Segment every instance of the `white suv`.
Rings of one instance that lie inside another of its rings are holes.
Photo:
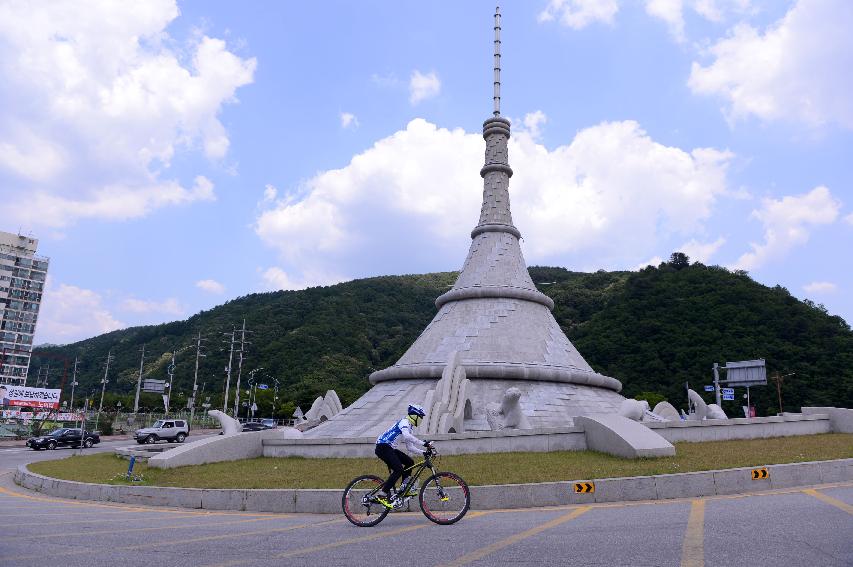
[[[160,440],[171,441],[182,443],[190,432],[186,420],[168,419],[156,421],[151,427],[140,429],[136,431],[134,437],[139,444],[147,443],[152,444]]]

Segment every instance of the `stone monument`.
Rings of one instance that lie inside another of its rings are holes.
[[[511,134],[510,121],[500,114],[500,13],[495,14],[493,115],[484,122],[485,162],[479,173],[483,179],[483,195],[479,221],[472,232],[469,252],[453,288],[436,299],[437,315],[395,365],[370,374],[371,390],[348,407],[306,433],[306,437],[360,437],[380,434],[390,421],[403,415],[409,402],[418,403],[440,414],[427,416],[427,432],[436,433],[572,426],[574,416],[598,413],[617,414],[623,399],[619,380],[595,372],[568,339],[552,315],[553,300],[539,291],[529,275],[520,246],[521,233],[513,222],[510,205],[509,182],[513,174],[508,158],[508,141]]]

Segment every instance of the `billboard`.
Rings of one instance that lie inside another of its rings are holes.
[[[767,385],[765,360],[763,359],[734,362],[726,362],[725,367],[727,371],[725,382],[730,385],[741,386]]]
[[[6,409],[20,407],[26,407],[56,409],[60,408],[59,407],[61,389],[52,389],[36,388],[21,386],[16,386],[5,384],[0,384],[0,409]]]

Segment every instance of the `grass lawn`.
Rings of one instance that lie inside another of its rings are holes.
[[[631,460],[594,452],[506,453],[448,456],[439,457],[437,469],[457,472],[471,485],[527,483],[661,474],[845,458],[853,458],[853,434],[825,434],[781,438],[676,444],[676,456]],[[309,459],[293,457],[289,458],[260,458],[164,470],[151,468],[138,461],[133,472],[143,477],[142,485],[209,488],[343,488],[354,476],[371,473],[387,477],[387,468],[376,458],[342,459]],[[121,477],[127,471],[128,461],[108,452],[29,464],[30,471],[52,477],[92,483],[127,484]]]

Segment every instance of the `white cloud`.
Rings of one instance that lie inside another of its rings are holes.
[[[431,72],[427,74],[423,74],[418,70],[414,70],[411,75],[409,84],[410,100],[411,105],[415,105],[424,100],[435,97],[440,93],[441,83],[435,72]]]
[[[653,17],[660,19],[666,23],[670,33],[676,41],[681,42],[685,41],[684,22],[682,0],[646,0],[646,12]]]
[[[611,25],[619,7],[617,0],[550,0],[549,4],[538,16],[538,22],[546,22],[558,19],[562,25],[578,30],[583,28],[595,22],[602,22]]]
[[[724,21],[731,15],[740,16],[749,14],[755,11],[750,0],[693,0],[693,9],[702,17],[711,22],[720,23]]]
[[[755,116],[765,121],[782,120],[798,121],[813,127],[833,123],[849,129],[853,127],[853,73],[853,34],[848,33],[853,25],[853,3],[848,0],[801,0],[780,20],[762,32],[744,23],[735,27],[727,38],[720,40],[708,50],[714,60],[707,66],[693,63],[688,85],[694,93],[721,96],[727,103],[726,114],[732,120]]]
[[[8,2],[0,4],[0,95],[6,107],[0,125],[0,182],[28,201],[36,193],[45,202],[70,203],[66,210],[57,209],[44,217],[15,218],[19,222],[64,226],[82,217],[119,218],[138,216],[160,207],[194,200],[174,197],[182,182],[169,179],[166,171],[177,152],[200,149],[208,159],[223,159],[230,142],[219,115],[224,105],[235,101],[236,89],[253,81],[255,59],[243,59],[228,50],[223,40],[200,35],[182,47],[165,30],[180,15],[174,0],[156,0],[132,4],[101,2],[88,3],[83,8],[77,2],[59,0],[45,3]],[[142,213],[130,214],[115,203],[116,187],[122,199],[144,202]],[[13,200],[10,209],[16,217],[24,208]],[[97,214],[84,214],[91,207],[101,211]]]
[[[181,316],[185,314],[185,308],[174,298],[168,298],[162,301],[144,300],[133,298],[127,298],[121,304],[122,309],[129,312],[141,314],[163,314],[177,316]]]
[[[93,336],[123,328],[126,324],[116,319],[103,304],[102,297],[94,291],[67,284],[54,285],[52,278],[48,278],[35,338],[37,343],[45,343],[62,344],[74,342]]]
[[[537,141],[541,139],[541,128],[547,121],[547,116],[541,110],[537,110],[531,113],[527,113],[522,121],[524,130],[530,135],[533,140]]]
[[[275,200],[278,194],[278,191],[276,187],[270,184],[265,185],[263,200],[265,202],[271,202]]]
[[[46,191],[38,191],[28,196],[29,205],[18,212],[17,217],[20,221],[32,224],[39,224],[56,228],[68,225],[72,219],[83,219],[88,218],[121,220],[141,217],[153,210],[168,205],[175,205],[214,200],[213,184],[203,176],[197,176],[193,188],[187,189],[175,181],[166,181],[155,184],[137,186],[115,185],[104,186],[93,191],[83,199],[71,199]]]
[[[849,224],[853,225],[853,212],[845,217],[845,221]]]
[[[340,169],[323,172],[258,215],[255,230],[264,242],[279,251],[287,277],[282,287],[304,277],[297,272],[365,274],[401,273],[448,269],[458,266],[468,246],[467,234],[479,217],[482,188],[478,170],[484,156],[482,135],[441,128],[417,118],[400,131],[378,142]],[[705,147],[688,151],[655,142],[633,121],[604,123],[580,131],[570,143],[550,151],[527,135],[514,136],[510,142],[510,161],[515,172],[511,190],[514,221],[525,237],[525,253],[531,263],[569,264],[580,256],[600,267],[624,267],[657,250],[670,238],[700,235],[718,197],[726,192],[726,168],[732,154]]]
[[[219,282],[215,280],[211,279],[206,279],[195,282],[196,287],[208,293],[215,294],[222,294],[225,290],[225,286]]]
[[[685,254],[693,261],[707,264],[719,250],[726,241],[724,237],[720,237],[712,242],[702,242],[692,239],[681,246],[677,249]]]
[[[735,268],[748,270],[760,267],[771,261],[783,258],[791,248],[806,243],[809,239],[811,227],[830,224],[836,220],[840,207],[840,202],[833,198],[828,188],[820,185],[808,193],[795,196],[786,196],[780,200],[768,199],[764,200],[762,209],[753,211],[752,216],[761,221],[764,226],[764,242],[761,244],[751,243],[752,251],[742,255],[736,263]]]
[[[278,267],[270,267],[261,273],[264,289],[273,291],[284,290],[298,290],[305,289],[309,287],[331,285],[352,279],[352,278],[336,275],[329,273],[309,273],[303,277],[294,278]]]
[[[340,115],[340,119],[341,127],[345,129],[350,127],[355,128],[359,127],[359,122],[357,117],[353,114],[348,112],[341,112]]]
[[[815,281],[817,282],[812,282],[803,286],[803,288],[806,292],[811,293],[817,294],[834,293],[837,289],[838,286],[834,283],[830,282]]]
[[[656,267],[664,260],[659,256],[653,256],[648,260],[640,263],[630,268],[633,271],[638,271],[650,266]]]

